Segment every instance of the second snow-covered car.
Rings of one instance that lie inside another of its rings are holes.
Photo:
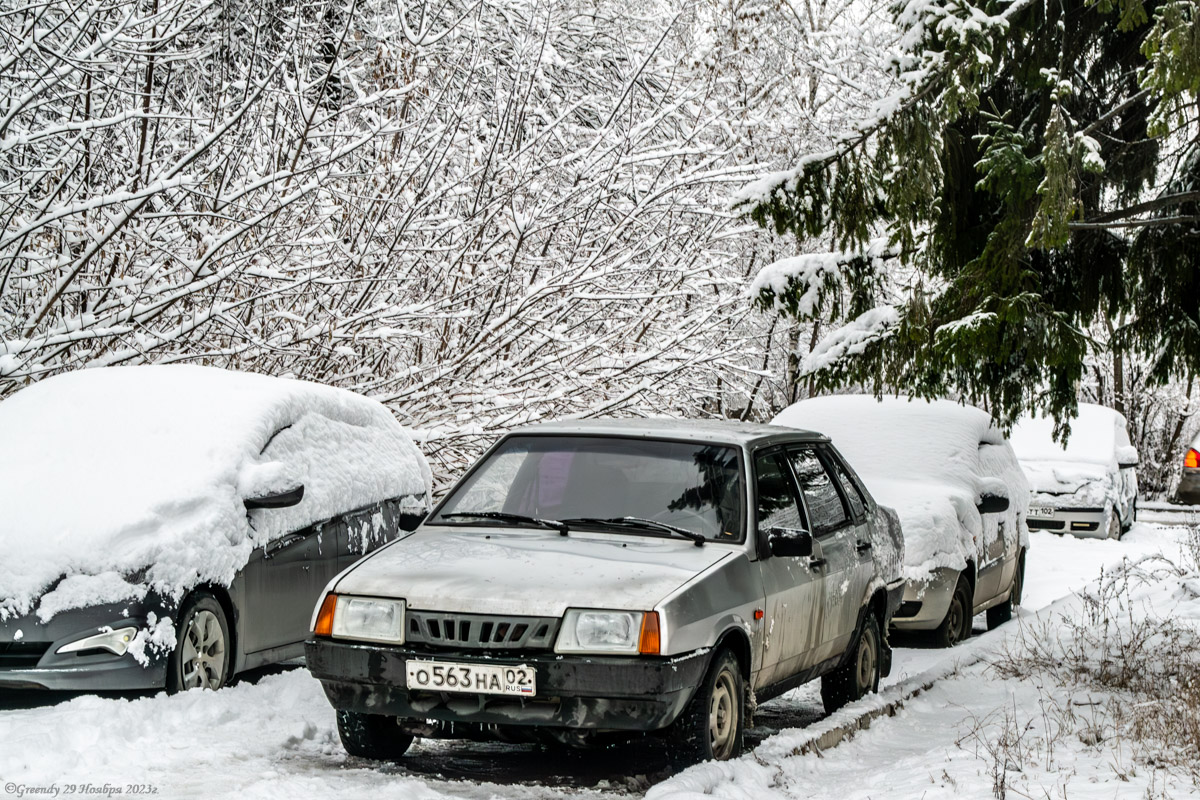
[[[1006,622],[1020,601],[1029,536],[1024,520],[1030,489],[1011,447],[985,411],[944,400],[932,401],[850,395],[806,399],[782,411],[773,422],[822,430],[856,466],[871,492],[898,512],[905,540],[904,575],[907,581],[903,604],[892,622],[898,630],[930,631],[939,646],[951,646],[971,635],[973,615],[986,611],[989,628]]]
[[[302,655],[312,608],[328,581],[360,556],[419,522],[428,508],[431,472],[407,433],[383,405],[351,392],[301,381],[187,365],[93,368],[42,380],[0,403],[0,688],[96,690],[219,688],[241,670]]]
[[[1009,439],[1032,488],[1028,518],[1029,529],[1073,534],[1078,537],[1116,539],[1133,525],[1136,514],[1138,487],[1137,473],[1138,451],[1131,445],[1125,417],[1111,408],[1081,402],[1077,418],[1071,422],[1071,433],[1065,446],[1053,440],[1053,419],[1046,417],[1023,417],[1013,428]]]
[[[739,752],[749,707],[818,676],[829,709],[873,691],[891,663],[885,632],[901,597],[901,537],[894,514],[878,506],[832,446],[822,435],[772,426],[661,420],[543,424],[503,437],[453,489],[421,527],[369,556],[336,579],[315,612],[306,662],[335,708],[342,742],[352,755],[391,760],[404,754],[414,736],[481,737],[572,743],[657,731],[671,738],[676,760],[730,759]]]

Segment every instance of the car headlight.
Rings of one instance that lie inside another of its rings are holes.
[[[337,595],[329,631],[333,637],[396,644],[403,644],[406,606],[405,600]]]
[[[137,633],[137,627],[123,627],[115,630],[111,629],[103,630],[97,634],[65,644],[56,650],[56,654],[63,654],[101,649],[107,650],[115,655],[122,656],[127,652],[129,644]]]
[[[555,649],[558,653],[600,653],[657,654],[659,650],[659,635],[658,616],[656,612],[630,612],[626,611],[569,609],[564,616]]]

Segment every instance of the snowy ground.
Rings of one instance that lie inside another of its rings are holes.
[[[1046,707],[1070,710],[1090,701],[1038,682],[997,676],[988,656],[907,703],[896,717],[877,721],[869,731],[821,756],[792,754],[803,727],[822,717],[814,684],[763,705],[749,739],[756,749],[735,763],[702,765],[673,776],[654,747],[628,747],[612,752],[569,755],[541,748],[452,742],[417,743],[402,766],[383,766],[348,757],[338,743],[331,711],[317,683],[300,669],[268,674],[217,693],[199,692],[120,699],[80,696],[33,708],[27,695],[0,695],[0,785],[10,797],[22,788],[76,785],[76,793],[129,795],[141,785],[163,797],[307,797],[436,799],[593,797],[648,794],[649,800],[680,800],[705,794],[723,798],[800,797],[863,798],[867,797],[993,797],[996,781],[994,740],[1011,727],[1022,743],[1002,755],[1015,761],[1005,787],[1013,798],[1037,788],[1036,797],[1183,797],[1194,791],[1157,772],[1133,769],[1131,754],[1101,755],[1074,737],[1060,742],[1048,732],[1058,724]],[[1123,559],[1158,553],[1179,559],[1183,530],[1138,524],[1121,542],[1081,540],[1034,533],[1029,562],[1021,620],[985,634],[978,619],[976,637],[951,652],[914,646],[898,647],[890,685],[980,653],[996,654],[1025,628],[1056,619],[1078,601],[1063,598],[1097,578],[1102,569]]]

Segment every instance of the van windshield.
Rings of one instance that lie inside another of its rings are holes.
[[[605,525],[599,521],[629,518],[657,522],[703,536],[706,540],[737,542],[743,540],[743,494],[738,450],[731,446],[615,437],[514,436],[505,440],[448,498],[430,524],[495,524],[497,515],[508,516],[508,524],[518,524],[513,517],[567,522],[571,530],[582,529],[653,535],[668,533],[649,526]],[[493,515],[471,522],[470,514]]]

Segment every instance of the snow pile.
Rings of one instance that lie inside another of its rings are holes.
[[[429,496],[430,468],[404,429],[383,405],[348,391],[304,382],[195,366],[174,365],[95,369],[66,374],[37,383],[0,403],[0,437],[5,442],[0,481],[0,618],[28,613],[49,585],[66,577],[42,599],[39,612],[44,620],[67,608],[140,596],[148,589],[176,598],[197,582],[229,583],[254,549],[280,533],[392,497],[408,495]],[[242,499],[296,485],[305,485],[304,501],[291,508],[245,512]]]
[[[1071,433],[1065,446],[1053,440],[1054,421],[1050,418],[1026,416],[1017,422],[1010,436],[1011,443],[1035,493],[1034,502],[1060,506],[1103,508],[1122,505],[1117,478],[1120,460],[1137,461],[1137,452],[1130,445],[1125,418],[1113,409],[1091,404],[1080,404],[1078,418],[1071,423]]]
[[[816,398],[798,402],[777,415],[772,423],[816,431],[828,435],[879,503],[894,508],[900,517],[904,539],[904,576],[910,580],[926,579],[935,568],[963,569],[968,559],[978,562],[984,539],[984,522],[976,507],[983,494],[1007,493],[1011,506],[1004,515],[1006,536],[1019,535],[1021,544],[1028,547],[1028,531],[1024,523],[1029,494],[1027,482],[1004,437],[983,411],[944,400],[929,402],[899,398],[876,399],[869,396],[853,395]]]

